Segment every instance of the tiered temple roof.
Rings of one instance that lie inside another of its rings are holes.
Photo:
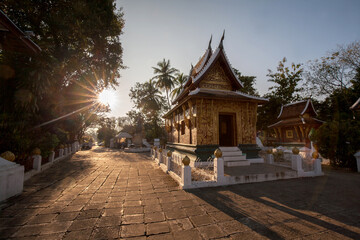
[[[279,121],[272,125],[268,126],[269,128],[285,126],[298,125],[311,124],[320,125],[324,122],[320,120],[315,118],[317,115],[311,100],[309,99],[293,103],[288,104],[281,107],[280,113],[277,118]]]
[[[253,96],[243,93],[240,91],[243,85],[234,72],[232,67],[227,57],[223,47],[224,33],[219,44],[219,45],[215,51],[212,51],[211,44],[212,38],[210,38],[209,45],[205,52],[195,66],[192,66],[189,75],[188,79],[179,95],[172,101],[172,104],[177,105],[164,116],[169,114],[190,97],[200,97],[223,98],[221,99],[228,98],[255,102],[262,104],[268,101],[267,99]],[[216,89],[216,86],[211,86],[215,84],[207,84],[207,86],[200,86],[201,82],[212,69],[218,66],[220,66],[228,80],[224,79],[229,85],[228,89]]]

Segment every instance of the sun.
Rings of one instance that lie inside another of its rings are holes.
[[[98,100],[101,104],[105,105],[109,105],[111,109],[112,108],[115,107],[117,103],[117,98],[115,90],[105,89],[98,95]]]

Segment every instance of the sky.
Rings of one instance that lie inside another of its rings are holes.
[[[196,64],[207,48],[210,36],[213,36],[212,47],[215,51],[225,28],[224,48],[232,66],[236,68],[244,75],[256,76],[256,88],[261,95],[267,93],[271,84],[266,76],[268,69],[275,70],[281,58],[286,57],[289,63],[306,63],[310,60],[314,60],[326,55],[330,51],[336,49],[338,45],[348,44],[360,39],[360,0],[354,0],[221,0],[116,0],[116,8],[122,7],[124,13],[125,25],[121,39],[123,50],[123,61],[127,69],[120,71],[119,85],[116,90],[116,104],[109,115],[117,117],[124,116],[133,106],[129,96],[130,88],[134,86],[136,82],[145,82],[154,76],[152,67],[164,58],[170,60],[172,66],[187,74],[192,64]]]

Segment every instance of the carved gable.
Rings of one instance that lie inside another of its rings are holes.
[[[230,81],[226,74],[225,74],[224,70],[221,66],[219,61],[215,64],[214,64],[210,70],[204,77],[199,84],[200,88],[216,89],[225,90],[232,90],[232,86]]]

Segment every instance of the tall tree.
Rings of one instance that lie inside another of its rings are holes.
[[[42,138],[45,132],[59,133],[59,139],[66,141],[72,140],[77,135],[81,135],[89,124],[89,120],[93,119],[92,114],[97,114],[105,109],[96,105],[96,94],[104,88],[110,86],[116,86],[120,68],[124,68],[122,60],[122,49],[120,38],[124,24],[122,11],[117,11],[113,0],[98,1],[94,0],[69,1],[65,0],[53,1],[49,0],[39,1],[27,0],[23,1],[9,0],[0,1],[0,7],[17,26],[24,31],[30,31],[34,33],[33,39],[42,49],[41,54],[32,56],[6,51],[0,52],[0,65],[5,66],[9,74],[1,74],[0,79],[0,109],[3,114],[0,115],[0,123],[10,123],[8,124],[0,124],[0,132],[8,134],[4,137],[5,141],[0,140],[0,150],[12,150],[16,152],[22,152],[30,150],[39,144],[35,139],[46,142],[48,140]],[[19,139],[29,142],[25,144],[20,143]],[[30,130],[36,126],[42,126],[34,130]],[[53,123],[43,126],[44,122]]]
[[[268,81],[276,84],[268,89],[273,91],[271,91],[271,95],[275,96],[281,99],[281,102],[284,104],[299,100],[301,98],[299,93],[303,90],[299,86],[299,84],[302,79],[303,68],[301,64],[296,64],[292,63],[290,67],[285,66],[287,59],[284,57],[279,63],[276,73],[269,69],[267,76],[269,77]]]
[[[360,96],[360,68],[358,68],[357,73],[351,81],[351,85],[349,88],[337,89],[320,104],[321,108],[320,115],[319,117],[326,121],[315,133],[312,139],[318,147],[319,151],[322,155],[330,160],[331,165],[335,166],[348,167],[356,169],[356,162],[353,155],[360,149],[360,112],[356,111],[352,112],[349,108]]]
[[[169,92],[173,87],[174,86],[174,82],[173,82],[175,78],[174,74],[178,72],[178,70],[170,66],[170,60],[168,60],[162,59],[164,60],[157,63],[157,67],[153,67],[155,76],[151,79],[155,79],[157,80],[156,85],[161,89],[165,90],[169,108],[171,105],[170,106]]]
[[[287,61],[284,57],[281,62],[280,60],[276,73],[269,69],[267,76],[269,77],[268,81],[276,84],[268,89],[272,91],[271,92],[262,96],[269,99],[269,102],[263,106],[259,108],[258,119],[257,124],[257,128],[261,130],[266,130],[269,125],[275,122],[280,110],[281,105],[290,103],[301,99],[300,94],[302,90],[299,86],[302,76],[303,69],[301,64],[296,64],[292,63],[290,68],[285,66]]]
[[[161,94],[157,87],[155,85],[155,81],[150,80],[142,84],[136,82],[135,87],[131,88],[129,96],[135,105],[135,110],[129,112],[128,116],[133,119],[133,123],[139,125],[139,120],[142,120],[141,124],[143,125],[146,134],[146,138],[150,139],[157,138],[164,138],[164,134],[163,123],[161,116],[168,108],[165,99]]]
[[[259,95],[254,86],[256,81],[255,78],[257,77],[253,76],[246,76],[242,75],[240,71],[238,69],[234,68],[233,67],[234,72],[239,80],[242,82],[243,86],[243,88],[239,90],[247,94],[249,94],[255,96],[259,96]]]
[[[343,89],[347,88],[351,86],[351,81],[354,77],[356,73],[356,69],[360,67],[360,41],[356,41],[344,46],[339,46],[337,49],[330,52],[325,56],[315,60],[309,62],[308,69],[305,76],[307,81],[308,91],[310,94],[318,96],[319,95],[328,96],[332,94],[335,90],[339,89]]]
[[[171,95],[172,99],[179,95],[182,90],[184,85],[188,79],[188,76],[183,74],[184,73],[178,73],[177,72],[176,77],[174,80],[174,86],[175,84],[173,91],[172,89]]]

